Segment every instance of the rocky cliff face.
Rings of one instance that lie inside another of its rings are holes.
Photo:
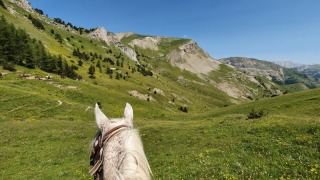
[[[96,29],[90,33],[89,33],[88,37],[91,38],[96,39],[100,39],[104,41],[109,45],[113,44],[119,41],[116,36],[112,33],[111,32],[107,32],[107,30],[103,27],[99,27]]]
[[[189,42],[185,44],[180,46],[178,49],[173,51],[167,55],[167,57],[173,65],[177,66],[178,67],[183,70],[187,70],[194,73],[199,74],[207,74],[213,70],[215,70],[219,68],[219,66],[220,62],[216,61],[212,58],[198,46],[196,42],[192,40],[189,41]]]
[[[171,64],[178,67],[183,70],[187,70],[196,74],[207,74],[213,70],[218,69],[220,62],[216,61],[200,48],[195,41],[191,40],[186,43],[179,46],[178,48],[171,51],[166,54],[167,59],[171,62]],[[121,33],[115,34],[108,32],[103,27],[99,27],[94,31],[89,34],[88,37],[96,39],[101,39],[109,45],[113,44],[118,48],[131,59],[139,64],[135,50],[133,50],[134,46],[139,47],[143,49],[149,49],[155,51],[159,51],[159,43],[164,40],[171,41],[171,39],[163,37],[155,36],[147,36],[142,38],[138,38],[134,39],[128,43],[128,46],[127,46],[120,42],[122,38],[129,37],[133,35],[133,33]]]
[[[158,37],[146,37],[142,39],[135,39],[128,44],[133,47],[133,46],[137,46],[144,49],[148,49],[155,50],[155,51],[159,50],[158,43],[161,41],[161,37],[157,36]]]
[[[116,35],[118,40],[122,40],[120,39],[127,37],[134,35],[134,33],[132,32],[123,32],[122,33],[118,33],[114,34]]]
[[[137,56],[136,52],[132,49],[124,45],[120,42],[119,36],[116,35],[110,32],[106,32],[108,31],[104,28],[102,27],[99,27],[88,35],[89,38],[98,39],[100,39],[104,41],[109,45],[114,45],[118,48],[132,60],[139,64],[138,59],[137,61]],[[124,34],[122,35],[126,36],[126,34]]]
[[[115,45],[117,47],[132,60],[134,61],[138,64],[140,64],[137,58],[137,53],[132,49],[124,45],[120,42],[116,42]]]
[[[220,61],[226,64],[228,64],[246,72],[248,74],[254,76],[261,76],[265,77],[270,80],[275,79],[279,81],[283,81],[285,80],[283,67],[280,66],[270,62],[258,60],[257,59],[240,57],[233,57],[229,58],[221,59]]]
[[[31,13],[32,11],[33,13],[33,9],[30,3],[26,0],[9,0],[9,2],[14,3],[18,5],[24,9],[25,10]]]

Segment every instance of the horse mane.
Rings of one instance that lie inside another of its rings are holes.
[[[123,146],[123,150],[119,157],[119,159],[121,159],[124,161],[120,162],[119,160],[119,166],[121,163],[121,167],[119,172],[117,178],[122,179],[150,179],[150,175],[151,171],[150,167],[144,152],[142,142],[137,129],[130,129],[125,131],[123,137],[122,135]]]

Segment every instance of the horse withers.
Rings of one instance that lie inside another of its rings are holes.
[[[97,103],[95,107],[95,115],[96,123],[99,129],[97,134],[92,143],[91,164],[93,167],[89,173],[99,180],[104,179],[151,179],[151,170],[143,149],[143,145],[137,130],[133,126],[133,110],[131,105],[127,102],[124,112],[124,118],[108,119],[102,112]]]

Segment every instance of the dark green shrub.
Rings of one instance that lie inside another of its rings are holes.
[[[262,117],[267,115],[266,111],[261,109],[259,110],[255,110],[253,107],[247,116],[247,119],[258,119]]]
[[[0,6],[4,8],[5,9],[7,9],[3,1],[1,0],[0,1]]]
[[[181,106],[177,109],[183,112],[188,113],[188,107],[185,105]]]
[[[16,71],[15,67],[13,63],[9,63],[4,61],[0,61],[0,65],[2,66],[4,70],[15,71]]]

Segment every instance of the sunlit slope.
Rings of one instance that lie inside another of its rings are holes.
[[[290,179],[303,178],[311,179],[318,178],[320,169],[318,158],[320,151],[320,90],[313,90],[254,102],[250,103],[222,108],[214,112],[208,113],[200,117],[181,118],[171,122],[158,121],[143,128],[144,141],[147,142],[146,147],[154,174],[157,178],[162,179],[172,178],[177,179],[192,179],[196,178],[211,179],[246,179],[250,178],[259,179],[289,178]],[[261,110],[265,111],[266,115],[258,119],[248,119],[247,117],[253,107],[256,111]]]
[[[104,96],[107,87],[96,86],[89,83],[66,80],[54,80],[50,81],[1,79],[0,83],[1,99],[0,113],[1,127],[1,146],[0,150],[1,166],[1,177],[8,178],[53,178],[74,179],[89,178],[87,171],[90,167],[88,163],[89,143],[96,130],[92,108],[95,102],[99,100],[102,104],[103,110],[109,117],[121,117],[123,113],[124,103],[115,103],[118,101],[129,102],[133,105],[135,116],[135,124],[139,129],[145,148],[146,153],[151,165],[155,179],[180,178],[247,178],[251,177],[260,178],[278,178],[282,177],[293,178],[316,178],[319,171],[319,164],[317,160],[319,154],[320,124],[320,97],[318,89],[309,91],[291,94],[240,105],[230,106],[206,113],[194,115],[180,112],[168,114],[165,107],[146,101],[136,101],[135,97],[125,96],[115,90]],[[259,119],[246,119],[252,108],[256,110],[264,110],[267,114]]]

